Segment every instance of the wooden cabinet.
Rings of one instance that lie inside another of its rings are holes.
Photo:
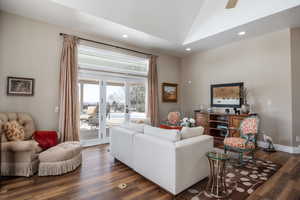
[[[240,124],[243,119],[252,115],[254,114],[245,114],[237,115],[233,114],[213,113],[205,113],[197,111],[195,111],[195,114],[196,126],[203,126],[205,129],[204,134],[207,134],[213,136],[214,138],[215,145],[222,145],[226,134],[227,134],[228,132],[231,137],[240,137],[239,128]]]

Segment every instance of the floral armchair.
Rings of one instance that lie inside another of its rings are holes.
[[[176,126],[180,124],[180,112],[169,112],[167,117],[167,121],[169,125],[176,125]]]
[[[228,150],[230,151],[234,151],[239,153],[239,160],[240,164],[243,164],[243,157],[244,153],[250,152],[252,156],[252,159],[254,159],[254,152],[256,148],[256,143],[259,125],[259,120],[258,116],[252,116],[247,118],[246,118],[241,122],[239,130],[240,132],[240,137],[228,137],[228,133],[226,136],[224,140],[224,151],[226,154]]]

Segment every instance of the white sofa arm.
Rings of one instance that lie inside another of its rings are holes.
[[[110,146],[110,151],[111,155],[127,165],[132,168],[133,168],[133,138],[136,133],[137,135],[137,132],[129,130],[124,128],[118,127],[114,127],[111,129]]]
[[[153,136],[143,134],[139,134],[134,136],[134,148],[133,152],[134,154],[133,158],[134,164],[134,170],[155,183],[159,185],[163,188],[170,192],[171,192],[172,186],[175,180],[175,169],[174,160],[175,156],[174,154],[175,144],[172,142],[158,138]]]
[[[206,135],[195,137],[179,141],[175,143],[176,152],[175,153],[176,168],[175,183],[175,189],[174,187],[175,194],[177,194],[208,176],[209,174],[209,167],[208,162],[205,154],[209,151],[213,151],[213,137]]]

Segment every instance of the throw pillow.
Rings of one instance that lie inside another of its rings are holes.
[[[194,137],[203,135],[204,129],[202,126],[197,126],[199,127],[191,127],[193,128],[187,127],[183,127],[181,131],[181,139],[186,139]]]
[[[4,135],[5,135],[8,141],[19,141],[24,140],[25,134],[23,126],[22,126],[16,121],[9,121],[11,122],[6,122],[3,126]]]
[[[58,143],[58,136],[56,131],[36,131],[34,134],[33,138],[38,142],[40,147],[43,149],[47,149],[51,147],[56,146]]]
[[[173,142],[176,142],[180,140],[180,135],[178,130],[163,129],[150,126],[146,125],[145,124],[144,130],[144,134],[149,135],[156,137]]]

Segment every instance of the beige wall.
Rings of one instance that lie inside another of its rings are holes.
[[[292,69],[291,67],[292,75],[292,103],[293,123],[293,145],[296,146],[300,145],[300,125],[299,121],[300,117],[300,69],[300,28],[294,28],[296,29],[291,29],[291,63]],[[298,135],[298,141],[295,140]]]
[[[179,84],[180,80],[180,72],[179,74],[180,68],[180,59],[174,59],[174,57],[166,56],[160,56],[160,57],[158,61],[158,66],[165,66],[163,67],[159,67],[158,70],[159,78],[158,76],[159,88],[159,101],[160,119],[164,121],[167,117],[167,113],[171,111],[180,111],[180,92],[182,92],[178,89],[179,96],[178,98],[178,102],[176,103],[168,103],[162,102],[162,83],[164,82],[171,83],[175,83]]]
[[[200,104],[209,105],[210,97],[210,85],[220,83],[244,82],[245,86],[249,89],[249,102],[252,106],[252,111],[258,113],[262,118],[261,130],[267,134],[272,136],[276,144],[288,145],[292,145],[292,125],[291,96],[291,82],[290,51],[290,30],[284,30],[279,32],[269,34],[252,39],[241,41],[215,49],[204,52],[195,53],[183,59],[181,67],[181,85],[182,109],[186,111],[192,110],[195,106]],[[191,80],[191,85],[187,82]]]
[[[62,43],[59,33],[61,32],[73,34],[91,39],[113,43],[118,45],[119,43],[104,38],[94,37],[56,26],[43,23],[18,16],[0,12],[0,111],[9,111],[28,112],[32,114],[37,124],[39,129],[56,129],[58,125],[58,115],[55,111],[55,108],[58,104],[59,61],[61,45]],[[6,76],[30,77],[35,78],[36,83],[35,90],[35,95],[32,97],[12,97],[6,96]],[[158,60],[159,82],[169,81],[179,83],[179,59],[171,56],[160,55]],[[160,103],[160,116],[166,116],[169,108],[175,105],[164,104]],[[172,74],[167,72],[172,70]]]

